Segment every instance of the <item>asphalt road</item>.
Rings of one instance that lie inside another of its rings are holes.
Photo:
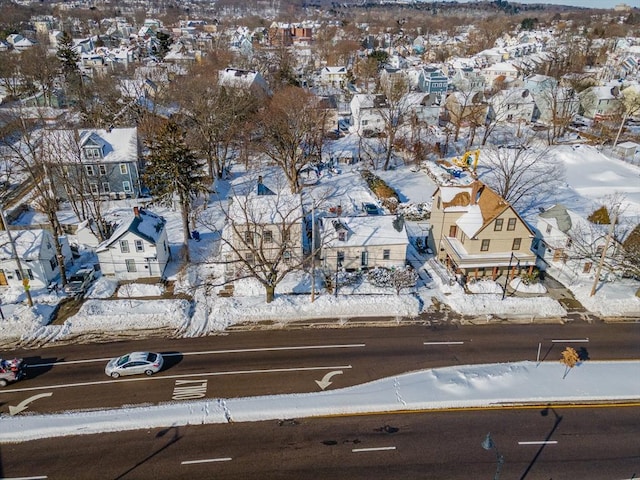
[[[84,479],[168,479],[265,480],[346,479],[350,480],[393,479],[491,479],[498,469],[498,454],[504,458],[499,479],[540,480],[618,480],[636,478],[640,475],[640,407],[616,406],[595,408],[513,409],[429,412],[406,414],[390,414],[183,427],[50,439],[0,446],[0,477],[13,478]],[[496,447],[491,450],[483,450],[482,443],[489,431]]]
[[[9,409],[37,394],[49,392],[53,395],[29,403],[27,412],[43,413],[69,410],[109,408],[134,404],[156,404],[174,400],[245,396],[320,391],[317,381],[329,372],[343,371],[331,378],[330,390],[416,370],[442,366],[526,360],[536,360],[540,348],[540,360],[558,361],[563,347],[572,346],[579,350],[585,359],[597,360],[618,359],[637,359],[640,352],[640,325],[632,324],[613,325],[576,323],[567,325],[489,325],[478,327],[436,326],[418,326],[389,328],[337,328],[244,332],[194,339],[173,339],[149,338],[141,341],[52,347],[34,351],[1,352],[4,357],[23,356],[30,366],[27,379],[0,390],[0,413],[7,414]],[[166,355],[166,367],[155,376],[125,377],[115,380],[103,374],[108,359],[133,350],[159,351]],[[184,395],[187,379],[194,388],[190,397]]]

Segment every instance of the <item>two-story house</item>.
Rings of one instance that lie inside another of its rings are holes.
[[[385,119],[385,115],[389,108],[386,97],[381,94],[355,94],[350,102],[351,116],[351,124],[354,130],[361,134],[369,132],[383,132],[386,126]]]
[[[558,203],[539,214],[536,226],[537,234],[532,249],[538,254],[540,270],[550,265],[558,267],[565,266],[577,274],[590,274],[601,258],[605,247],[610,225],[593,223],[576,212],[571,210]],[[609,243],[605,258],[611,260],[621,253],[622,244],[618,242],[624,238],[618,238],[614,235]],[[623,232],[619,230],[617,234],[621,236]]]
[[[60,275],[60,271],[52,234],[48,231],[43,229],[23,230],[16,230],[12,229],[9,233],[4,230],[0,231],[0,286],[23,287],[23,282],[27,282],[31,288],[45,288]],[[71,251],[66,238],[61,236],[60,240],[65,261],[71,259]],[[12,240],[22,269],[20,270],[11,245]]]
[[[532,96],[529,90],[522,88],[513,88],[515,89],[502,90],[498,91],[491,97],[487,100],[490,106],[488,113],[488,118],[498,123],[508,124],[529,123],[533,120],[536,105]]]
[[[68,199],[85,195],[112,198],[130,198],[139,196],[141,189],[140,173],[141,165],[137,132],[137,128],[116,128],[107,130],[101,129],[71,130],[46,130],[43,135],[43,152],[47,159],[55,180],[56,191],[61,198]]]
[[[447,94],[449,80],[447,76],[440,70],[434,67],[426,67],[421,70],[418,80],[418,87],[420,91],[443,97]]]
[[[348,69],[344,66],[324,66],[320,72],[319,79],[321,84],[325,86],[331,86],[337,88],[345,88],[348,81]]]
[[[554,124],[566,125],[578,114],[579,108],[579,102],[574,90],[571,88],[560,85],[557,80],[552,77],[536,74],[526,78],[523,86],[529,90],[535,102],[537,111],[535,115],[535,120],[549,125]]]
[[[583,116],[597,121],[611,118],[620,113],[621,103],[621,97],[619,85],[607,85],[605,86],[596,86],[590,87],[578,94],[580,102],[580,109]]]
[[[236,195],[231,198],[226,213],[226,223],[222,236],[222,253],[226,266],[226,275],[231,278],[238,276],[250,266],[271,262],[279,262],[286,268],[301,264],[303,260],[303,225],[305,216],[300,195],[279,191],[275,192],[264,184],[260,176],[256,186],[247,195]]]
[[[461,67],[456,70],[450,83],[456,89],[462,91],[470,91],[479,92],[484,90],[487,82],[484,76],[477,70],[472,67]]]
[[[114,276],[120,280],[133,280],[143,278],[162,278],[167,264],[171,258],[166,229],[166,220],[162,217],[142,208],[134,207],[133,213],[122,220],[110,238],[96,247],[96,251],[103,276]]]
[[[482,69],[482,73],[486,80],[488,86],[493,86],[498,82],[513,86],[517,86],[516,83],[520,76],[520,70],[510,62],[499,62]]]
[[[323,242],[321,256],[323,269],[329,273],[337,269],[358,270],[379,267],[391,268],[404,266],[406,262],[407,247],[409,243],[408,238],[404,225],[399,225],[395,216],[375,215],[348,217],[326,217],[322,219],[320,238]]]
[[[536,264],[536,255],[530,250],[533,232],[511,205],[481,181],[477,180],[468,185],[450,186],[439,186],[434,194],[431,216],[431,229],[429,241],[439,260],[455,273],[470,277],[489,277],[494,280],[511,268],[510,276],[525,268],[531,272]]]

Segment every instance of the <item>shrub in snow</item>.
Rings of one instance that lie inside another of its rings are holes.
[[[396,289],[396,294],[399,295],[402,289],[413,287],[417,284],[418,274],[411,266],[405,266],[405,267],[389,269],[380,267],[370,270],[367,274],[367,278],[372,285],[380,287],[388,287]]]
[[[536,269],[530,273],[524,271],[520,274],[520,278],[523,284],[527,285],[531,285],[537,283],[538,283],[539,278],[539,273]]]
[[[379,287],[391,287],[391,270],[384,268],[377,267],[367,272],[367,280],[373,285]]]

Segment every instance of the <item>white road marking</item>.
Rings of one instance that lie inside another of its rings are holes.
[[[397,448],[394,446],[389,446],[387,447],[380,447],[364,448],[360,448],[352,449],[352,453],[366,452],[383,451],[394,450]]]
[[[337,366],[298,367],[257,370],[245,370],[216,372],[191,374],[173,375],[157,375],[149,377],[145,376],[134,378],[122,378],[110,380],[76,383],[70,384],[54,385],[16,389],[7,390],[3,388],[2,393],[12,393],[73,387],[111,384],[125,382],[133,382],[159,380],[201,377],[214,376],[239,375],[269,373],[280,373],[304,371],[351,369],[351,365]]]
[[[521,441],[523,442],[518,442],[519,445],[541,445],[556,444],[559,442],[555,441]]]
[[[182,461],[181,464],[184,465],[199,464],[204,463],[221,462],[230,461],[233,459],[230,457],[225,457],[221,458],[203,459],[202,460]]]
[[[588,338],[584,339],[556,339],[552,340],[552,343],[586,343],[590,342]]]
[[[464,341],[441,341],[437,342],[423,342],[423,345],[461,345],[465,343]]]
[[[244,353],[257,352],[284,351],[311,350],[318,349],[351,348],[361,348],[367,345],[363,343],[361,344],[344,344],[322,345],[301,346],[283,347],[268,347],[262,348],[240,349],[202,351],[162,354],[166,357],[175,356],[209,355],[214,354]],[[67,361],[63,361],[47,363],[33,364],[25,365],[29,367],[62,366],[67,365],[98,362],[107,362],[114,357],[102,358]]]
[[[32,476],[30,477],[0,477],[0,480],[39,480],[46,479],[49,477],[47,476]]]

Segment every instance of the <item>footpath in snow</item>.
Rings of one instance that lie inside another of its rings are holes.
[[[18,442],[42,438],[175,426],[256,421],[376,412],[391,412],[527,404],[574,403],[640,401],[640,361],[583,362],[568,371],[561,363],[524,361],[515,363],[458,366],[418,371],[347,388],[311,393],[193,401],[152,406],[123,408],[103,411],[72,412],[47,415],[0,416],[0,443]]]

